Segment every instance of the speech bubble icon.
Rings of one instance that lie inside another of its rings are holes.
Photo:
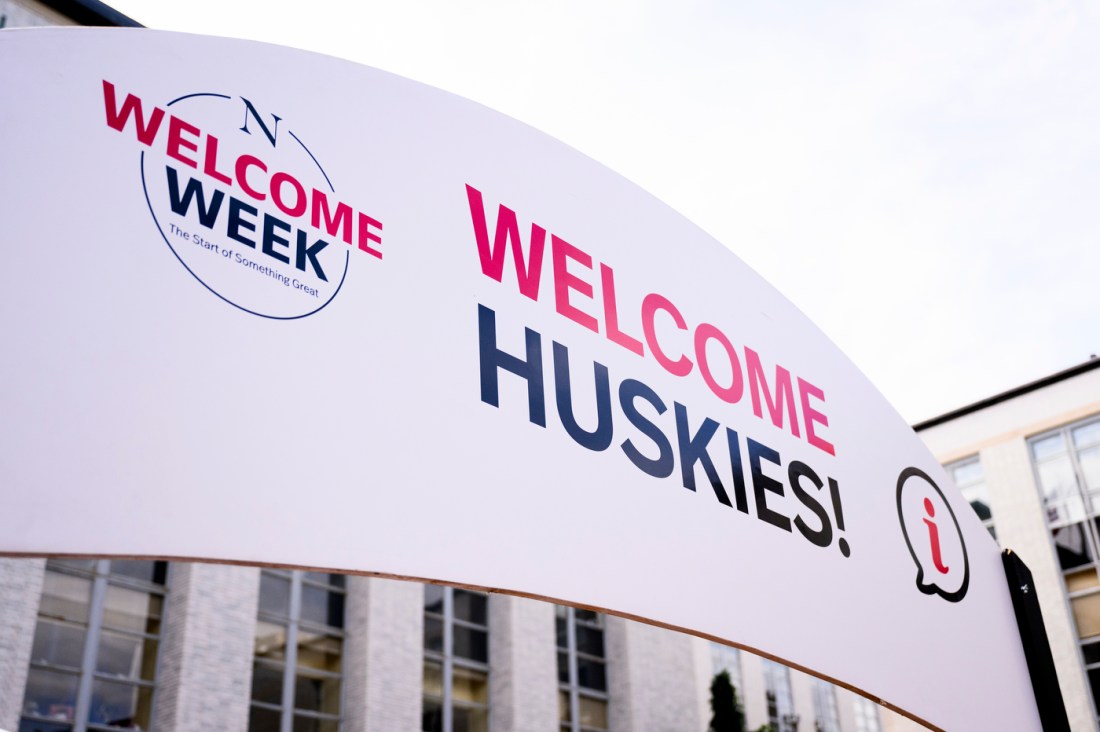
[[[902,471],[897,482],[897,502],[898,516],[904,537],[917,568],[916,587],[924,594],[936,594],[950,602],[959,602],[966,594],[969,583],[969,571],[967,550],[957,518],[941,490],[929,476],[918,468],[910,467]]]

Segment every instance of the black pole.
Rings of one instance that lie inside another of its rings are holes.
[[[1002,554],[1003,563],[1042,727],[1044,732],[1070,732],[1069,722],[1062,695],[1031,572],[1019,557],[1007,548]]]

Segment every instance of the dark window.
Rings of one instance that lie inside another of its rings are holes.
[[[424,662],[422,716],[421,731],[426,732],[488,732],[489,697],[488,658],[489,649],[488,598],[484,593],[434,585],[424,585]]]
[[[345,580],[342,575],[280,570],[263,570],[261,576],[259,610],[254,641],[254,657],[249,732],[339,732],[341,716],[343,638],[345,599]]]
[[[569,732],[585,732],[608,729],[608,694],[604,633],[604,616],[596,612],[556,605],[556,640],[558,648],[559,708],[560,729]]]
[[[167,567],[166,562],[118,560],[51,560],[47,565],[32,649],[31,663],[24,699],[20,732],[84,732],[93,724],[95,728],[150,729],[156,667],[163,612]]]

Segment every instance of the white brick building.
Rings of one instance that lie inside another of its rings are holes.
[[[916,425],[915,429],[971,501],[1003,547],[1013,549],[1033,572],[1067,710],[1073,730],[1097,730],[1097,703],[1100,699],[1100,578],[1097,574],[1100,503],[1100,359],[1096,359]]]
[[[264,732],[269,730],[374,731],[446,729],[501,732],[579,730],[703,732],[709,719],[709,686],[716,669],[728,668],[741,693],[750,730],[772,722],[785,729],[857,732],[885,729],[876,707],[850,693],[756,657],[671,631],[527,599],[383,579],[205,564],[129,561],[0,559],[0,729],[40,732],[142,728],[163,732],[201,730]]]
[[[22,732],[60,732],[140,728],[168,732],[202,729],[244,732],[521,731],[704,731],[709,720],[709,687],[716,670],[728,670],[740,694],[750,731],[770,723],[782,731],[899,732],[920,727],[850,693],[747,653],[627,620],[521,598],[384,579],[232,566],[141,561],[0,559],[0,729]],[[1094,360],[917,425],[916,430],[945,465],[1002,544],[1017,551],[1034,573],[1073,730],[1097,728],[1092,688],[1100,688],[1100,505],[1091,502],[1100,491],[1100,360]]]

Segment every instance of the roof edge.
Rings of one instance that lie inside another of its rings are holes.
[[[144,27],[142,24],[98,0],[38,0],[43,4],[84,26],[131,27]]]
[[[1089,371],[1100,368],[1100,358],[1094,355],[1087,361],[1039,379],[994,395],[935,417],[930,418],[912,425],[913,429],[917,432],[934,427],[1014,398],[1068,379]]]

